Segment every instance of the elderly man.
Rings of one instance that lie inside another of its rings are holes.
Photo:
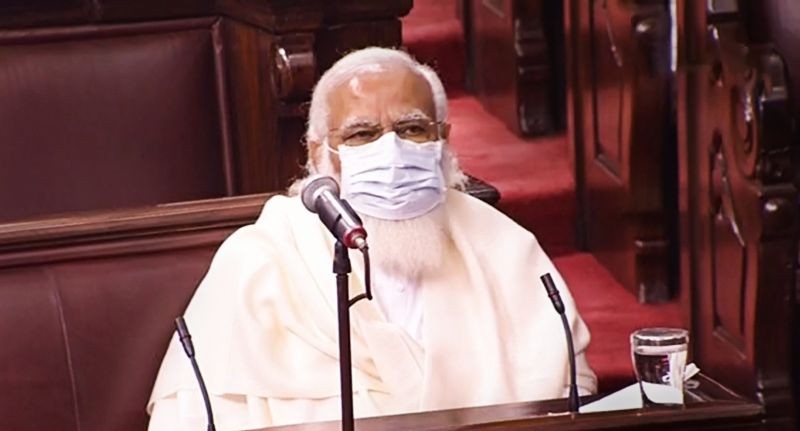
[[[371,245],[374,301],[360,301],[351,309],[354,406],[358,417],[564,397],[568,386],[568,359],[560,321],[539,281],[540,274],[552,273],[566,304],[576,346],[578,383],[581,393],[595,392],[595,378],[583,356],[590,337],[562,280],[534,236],[491,207],[459,191],[464,177],[449,151],[446,96],[436,73],[399,51],[371,47],[344,57],[321,77],[312,98],[307,136],[309,173],[327,174],[339,180],[343,196],[364,219]],[[331,269],[333,238],[316,216],[303,208],[294,186],[289,195],[270,198],[256,223],[236,231],[220,248],[186,312],[201,368],[204,372],[219,429],[239,429],[334,419],[340,416],[336,305],[336,294]],[[194,376],[177,340],[173,339],[162,365],[150,400],[151,429],[198,429],[204,425],[205,413]],[[361,259],[354,256],[351,295],[363,292]]]

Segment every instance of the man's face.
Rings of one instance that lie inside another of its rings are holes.
[[[425,78],[407,68],[396,68],[378,71],[361,73],[332,90],[327,101],[330,111],[329,126],[332,131],[329,135],[329,145],[335,149],[344,144],[352,145],[368,142],[376,136],[396,128],[407,130],[410,137],[422,142],[446,137],[447,131],[434,126],[435,131],[432,135],[423,130],[417,130],[415,124],[432,124],[436,118],[435,105],[431,89]],[[331,158],[336,174],[340,172],[339,158],[332,154]]]

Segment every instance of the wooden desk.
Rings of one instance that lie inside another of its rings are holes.
[[[369,418],[356,420],[356,429],[360,431],[412,430],[517,430],[534,429],[538,430],[659,429],[693,430],[698,429],[768,429],[763,423],[763,408],[759,404],[743,399],[707,377],[700,375],[700,387],[687,392],[687,406],[680,408],[660,407],[632,410],[573,415],[567,412],[567,399],[561,399],[419,413]],[[267,429],[271,431],[335,431],[340,429],[340,422],[333,421],[272,428]],[[599,398],[594,396],[582,398],[584,404]]]

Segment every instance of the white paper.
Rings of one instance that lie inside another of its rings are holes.
[[[616,392],[579,408],[579,413],[586,413],[623,410],[638,409],[642,408],[643,404],[638,382],[631,385]],[[676,388],[668,386],[649,383],[643,383],[646,392],[650,400],[656,403],[669,404],[683,404],[683,392]],[[690,386],[687,381],[696,375],[700,370],[693,362],[685,366],[684,377],[685,385]]]
[[[580,413],[586,413],[621,410],[638,409],[643,407],[642,398],[638,382],[610,395],[588,404],[580,407]],[[677,388],[665,385],[656,384],[643,382],[642,385],[650,400],[658,404],[683,404],[683,392]]]
[[[638,384],[639,383],[635,383],[627,387],[591,403],[581,406],[579,410],[580,413],[587,413],[622,410],[635,409],[642,408],[643,405]]]

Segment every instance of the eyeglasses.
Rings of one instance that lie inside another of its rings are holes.
[[[375,141],[389,131],[394,131],[400,138],[418,143],[422,143],[440,139],[441,133],[441,127],[446,123],[422,119],[411,119],[409,120],[401,120],[394,123],[388,128],[384,128],[381,124],[358,123],[344,128],[330,130],[331,137],[337,140],[337,144],[341,144],[349,146],[355,146],[364,145]]]

